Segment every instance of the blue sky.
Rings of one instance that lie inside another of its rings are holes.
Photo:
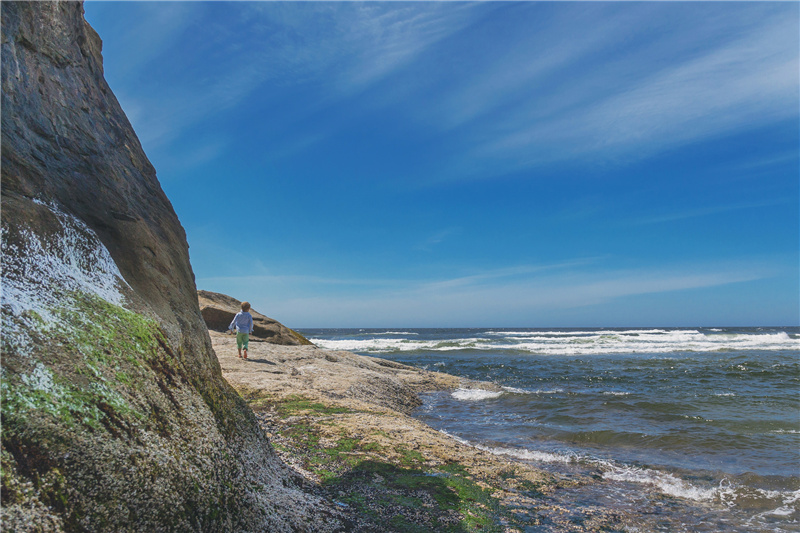
[[[104,40],[105,75],[136,131],[187,232],[198,288],[230,294],[292,327],[473,327],[795,325],[800,322],[800,75],[798,64],[799,3],[715,2],[601,3],[253,2],[88,2],[85,16]]]

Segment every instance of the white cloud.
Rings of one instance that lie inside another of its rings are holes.
[[[322,98],[309,103],[300,113],[309,116],[323,107],[358,93],[412,61],[429,47],[461,28],[468,21],[471,5],[395,4],[310,3],[295,5],[270,2],[227,4],[227,15],[238,13],[240,17],[237,25],[213,20],[209,6],[194,3],[191,12],[185,4],[155,9],[142,8],[140,22],[115,41],[123,52],[116,75],[122,86],[115,88],[144,145],[153,148],[167,145],[190,128],[213,116],[230,110],[259,90],[262,102],[280,101],[280,95],[309,83],[324,86],[326,90]],[[192,51],[194,55],[181,46],[198,28],[212,40]],[[174,68],[162,85],[152,83],[153,65],[171,63]]]
[[[640,64],[641,70],[650,74],[643,78],[607,80],[616,89],[609,95],[600,94],[573,108],[552,116],[544,115],[534,99],[530,107],[497,124],[477,150],[485,157],[514,160],[520,166],[534,165],[575,156],[640,158],[681,145],[798,116],[798,81],[797,18],[772,15],[733,39],[714,43],[702,43],[695,54],[674,58],[662,65]],[[585,79],[576,72],[575,83],[580,85]],[[597,88],[589,83],[586,88],[590,96]]]
[[[637,158],[670,148],[797,115],[798,81],[797,19],[784,9],[759,6],[707,12],[681,4],[559,5],[546,9],[536,4],[519,4],[505,10],[492,5],[452,3],[289,3],[259,2],[224,5],[229,19],[213,21],[207,4],[158,4],[158,9],[141,8],[143,20],[123,35],[125,73],[117,92],[146,148],[163,147],[214,115],[230,111],[255,93],[265,105],[298,88],[313,85],[320,95],[292,113],[291,124],[274,124],[275,131],[288,129],[327,107],[347,100],[390,78],[384,90],[350,108],[354,115],[372,105],[399,104],[407,116],[431,132],[455,136],[460,144],[452,171],[465,176],[499,168],[512,169],[583,156]],[[498,12],[530,21],[529,31],[512,35],[475,33],[473,22],[490,19]],[[270,145],[276,154],[293,153],[337,133],[316,122],[314,132],[281,136]],[[137,80],[150,79],[153,64],[176,52],[180,55],[169,59],[177,74],[174,83],[149,94],[137,89]],[[213,42],[188,54],[177,45],[200,25]],[[434,57],[439,68],[413,69]],[[395,76],[410,67],[415,75]],[[458,45],[446,40],[459,34]]]

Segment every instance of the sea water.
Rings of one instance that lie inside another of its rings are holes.
[[[800,328],[603,329],[331,329],[302,331],[318,346],[376,356],[427,369],[497,384],[499,388],[465,389],[427,394],[415,416],[437,429],[474,446],[577,479],[592,480],[554,495],[567,507],[601,505],[643,516],[640,526],[646,530],[675,531],[800,531]]]

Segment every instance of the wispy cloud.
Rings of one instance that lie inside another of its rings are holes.
[[[531,323],[539,323],[553,316],[567,316],[585,307],[602,305],[622,298],[707,288],[759,280],[775,273],[767,267],[745,266],[724,268],[695,265],[671,270],[610,271],[605,273],[583,274],[563,272],[557,275],[483,286],[484,279],[445,280],[396,291],[381,291],[374,293],[351,294],[347,297],[320,295],[304,298],[288,298],[272,304],[283,316],[296,320],[302,319],[308,325],[343,325],[374,326],[435,324],[440,325],[508,325],[512,319],[516,325],[524,317]],[[330,317],[341,317],[346,323],[338,323]],[[614,320],[609,316],[604,320]]]
[[[517,99],[509,112],[496,114],[491,122],[483,122],[481,135],[476,135],[475,153],[498,164],[521,168],[576,157],[637,159],[679,146],[798,116],[798,50],[797,19],[780,12],[744,11],[739,15],[750,19],[732,24],[728,18],[710,19],[706,28],[695,23],[686,29],[677,24],[663,42],[643,43],[648,53],[622,55],[613,61],[595,64],[588,62],[596,51],[614,49],[619,39],[632,36],[613,22],[578,36],[545,60],[537,56],[517,69],[503,68],[502,83],[472,86],[462,98],[473,103],[455,121],[477,118],[507,100],[505,93],[527,87],[531,97]],[[653,24],[649,5],[626,13],[624,27]],[[664,48],[675,45],[690,49],[671,56]],[[719,36],[726,25],[737,31],[730,35]],[[569,84],[559,81],[569,72]]]
[[[462,228],[458,227],[448,227],[436,232],[431,235],[415,248],[420,250],[431,251],[449,238],[461,233]]]
[[[142,7],[141,22],[120,40],[125,45],[117,75],[124,85],[118,92],[121,100],[144,144],[153,148],[166,145],[197,124],[235,107],[259,91],[262,103],[272,98],[279,103],[285,94],[305,85],[314,84],[327,88],[322,97],[308,103],[292,120],[297,121],[340,99],[351,97],[412,61],[428,48],[464,26],[468,22],[471,9],[468,5],[349,3],[309,3],[296,5],[268,2],[194,5],[190,15],[182,5],[155,10]],[[180,55],[171,59],[175,70],[163,75],[164,84],[143,89],[136,80],[150,80],[153,66],[173,52],[172,43],[198,41],[193,56]],[[201,42],[196,32],[200,23],[203,29],[198,35],[209,35],[209,39]]]
[[[677,9],[671,4],[599,4],[544,6],[537,4],[496,5],[453,3],[219,3],[142,5],[143,17],[123,38],[124,87],[115,88],[146,148],[166,146],[189,130],[257,95],[261,106],[280,105],[285,95],[301,88],[316,87],[305,103],[283,119],[273,112],[274,130],[285,132],[323,110],[380,85],[382,91],[347,107],[353,117],[377,102],[401,106],[408,119],[458,145],[449,172],[462,178],[583,157],[637,159],[674,147],[797,116],[798,82],[797,16],[787,16],[787,6],[741,5],[726,11],[699,6]],[[271,148],[278,154],[296,153],[292,146],[308,147],[338,132],[315,121],[312,133],[278,134]],[[476,23],[504,10],[513,10],[527,26],[491,35],[494,42],[472,33]],[[193,56],[173,57],[174,73],[160,73],[163,83],[144,91],[136,80],[152,80],[154,65],[171,53],[176,42],[197,42]],[[450,51],[448,38],[459,35],[463,41]]]
[[[564,271],[588,265],[595,262],[596,258],[586,258],[547,264],[538,264],[517,266],[494,269],[466,276],[424,283],[415,290],[421,293],[436,293],[472,287],[501,285],[523,281],[529,281],[536,276],[559,271]]]
[[[602,268],[601,258],[583,258],[559,263],[506,267],[459,277],[433,280],[353,278],[346,279],[317,276],[255,276],[208,278],[198,280],[198,284],[211,290],[247,292],[251,301],[269,300],[269,306],[277,316],[307,325],[355,326],[384,325],[466,325],[509,324],[508,320],[524,316],[539,321],[555,314],[565,316],[588,307],[605,305],[624,298],[702,289],[765,279],[779,273],[780,268],[774,260],[742,260],[714,263],[697,263],[650,268],[628,269]]]
[[[758,202],[752,202],[712,206],[702,208],[685,210],[681,211],[651,216],[639,219],[634,222],[636,224],[656,224],[709,216],[736,211],[755,209],[777,206],[781,205],[796,204],[796,200],[787,198],[786,199]]]
[[[468,4],[377,4],[360,3],[354,13],[346,12],[340,22],[340,28],[349,46],[349,64],[339,77],[339,89],[347,93],[352,93],[383,79],[398,69],[408,64],[430,47],[463,28],[469,21],[473,7]]]

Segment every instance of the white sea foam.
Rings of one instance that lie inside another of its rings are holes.
[[[497,447],[491,447],[475,443],[444,430],[438,431],[462,444],[497,455],[503,455],[527,461],[532,461],[550,463],[570,463],[579,460],[578,455],[570,455],[538,451],[534,450]]]
[[[604,335],[630,335],[653,334],[666,334],[673,331],[661,329],[652,329],[648,330],[601,330],[581,331],[577,330],[567,331],[547,331],[543,330],[531,331],[490,331],[489,334],[498,336],[509,337],[523,337],[542,338],[562,336],[567,337],[593,336]],[[694,330],[695,333],[700,333]]]
[[[559,331],[536,331],[490,332],[483,338],[474,336],[448,339],[427,339],[412,338],[410,334],[403,338],[379,338],[311,339],[314,343],[323,348],[371,353],[422,351],[445,352],[459,350],[508,350],[546,356],[570,356],[610,354],[664,354],[676,352],[707,352],[737,350],[800,350],[800,339],[794,339],[785,332],[765,333],[704,333],[697,330],[653,330]],[[403,332],[391,332],[399,336]]]
[[[604,480],[644,485],[670,496],[700,502],[717,502],[731,508],[736,507],[742,502],[749,506],[755,500],[760,500],[767,506],[775,507],[756,516],[769,521],[769,516],[782,518],[798,513],[797,505],[800,500],[800,490],[788,491],[766,490],[733,482],[725,478],[716,485],[700,486],[680,478],[672,473],[603,460],[571,452],[551,452],[527,449],[488,446],[472,442],[443,430],[439,431],[461,443],[493,454],[536,463],[572,465],[583,464],[599,471]]]
[[[524,449],[517,449],[497,447],[491,447],[480,445],[472,445],[481,450],[487,451],[496,455],[503,455],[526,461],[530,461],[546,463],[563,463],[568,464],[580,461],[580,457],[576,454],[563,454]]]
[[[789,516],[798,512],[797,505],[798,501],[800,501],[800,490],[796,490],[794,491],[781,492],[779,491],[761,491],[765,497],[774,500],[778,500],[781,502],[779,507],[765,512],[758,516],[762,517],[770,515],[782,517]]]
[[[515,387],[503,386],[502,389],[507,392],[515,394],[528,394],[532,395],[545,394],[556,394],[564,392],[564,389],[560,388],[550,389],[538,389],[534,390],[517,388]]]
[[[475,447],[494,454],[507,456],[526,461],[546,463],[583,463],[599,467],[604,479],[649,485],[668,495],[699,501],[707,501],[718,497],[718,490],[714,488],[703,488],[697,487],[669,473],[626,465],[620,465],[609,461],[599,460],[573,453],[557,453],[533,450],[483,446],[479,444],[472,444],[462,439],[462,442],[470,444]]]
[[[443,430],[437,430],[441,433],[445,435],[462,444],[468,445],[470,446],[474,446],[474,445],[465,439],[462,438],[458,436],[448,432],[447,431],[442,429]]]
[[[331,339],[311,338],[310,340],[319,347],[329,349],[359,352],[376,353],[417,351],[451,351],[471,348],[478,349],[488,349],[493,347],[485,339],[473,338],[465,338],[450,340],[426,340],[392,339],[377,338],[373,339]]]
[[[620,465],[608,462],[598,462],[608,469],[602,473],[604,479],[649,485],[668,495],[698,501],[711,501],[718,496],[718,488],[703,488],[695,486],[669,473],[626,465]]]
[[[471,401],[475,401],[498,398],[504,393],[501,391],[497,392],[480,389],[467,389],[459,388],[451,393],[452,397],[459,400]]]

